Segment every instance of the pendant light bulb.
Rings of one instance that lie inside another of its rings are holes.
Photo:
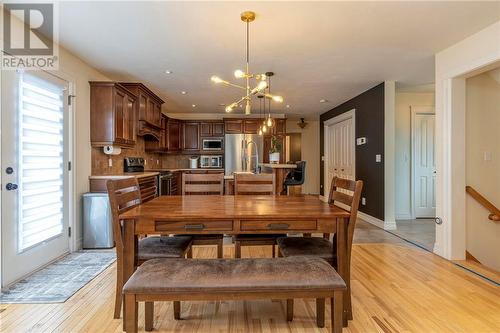
[[[262,90],[266,89],[268,85],[266,81],[260,81],[257,86],[258,90]]]
[[[267,120],[267,125],[268,127],[272,127],[273,123],[273,122],[270,115],[269,116]]]
[[[262,128],[263,133],[266,133],[267,132],[267,128],[265,124]]]
[[[273,96],[272,98],[275,102],[282,103],[283,101],[283,97],[281,96]]]
[[[218,84],[218,83],[222,83],[223,81],[220,77],[216,76],[212,76],[211,79],[211,81]]]
[[[258,134],[261,136],[263,135],[263,131],[262,128],[259,128]]]
[[[246,72],[241,71],[243,70],[238,69],[234,71],[234,76],[237,78],[242,78],[246,76],[245,73]]]

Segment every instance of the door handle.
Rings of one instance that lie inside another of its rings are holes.
[[[270,229],[287,229],[291,226],[289,224],[285,223],[271,223],[266,226]]]
[[[18,185],[13,183],[7,183],[6,185],[6,189],[9,191],[16,190],[18,189]]]
[[[205,228],[204,224],[187,224],[184,226],[185,230],[201,230]]]

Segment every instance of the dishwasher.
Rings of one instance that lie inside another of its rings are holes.
[[[110,207],[109,198],[107,193],[86,193],[82,195],[83,203],[83,249],[91,249],[110,248],[114,247],[114,242],[111,211]]]

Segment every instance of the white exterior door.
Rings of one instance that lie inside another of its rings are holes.
[[[69,251],[68,221],[69,211],[69,177],[68,166],[69,156],[68,145],[69,109],[67,103],[68,83],[42,71],[32,72],[2,71],[2,98],[1,141],[2,163],[1,220],[2,286],[6,286],[41,267]]]
[[[342,115],[340,116],[332,119],[325,124],[325,150],[326,154],[325,158],[326,162],[325,169],[325,197],[328,197],[330,189],[331,182],[334,176],[355,180],[355,147],[354,124],[354,116],[348,116]]]
[[[413,162],[414,174],[413,185],[413,199],[414,213],[416,218],[435,217],[436,203],[436,197],[435,193],[436,185],[435,141],[435,115],[427,113],[415,113],[413,117]]]

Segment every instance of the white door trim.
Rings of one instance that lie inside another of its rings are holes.
[[[410,106],[411,118],[411,183],[410,188],[411,208],[410,206],[411,212],[411,219],[416,219],[415,208],[415,163],[415,157],[414,155],[416,150],[415,143],[415,128],[416,114],[436,115],[435,114],[434,106]]]
[[[500,61],[500,50],[498,46],[498,31],[500,31],[500,22],[497,22],[456,44],[440,52],[435,56],[436,82],[436,165],[437,172],[436,184],[436,215],[442,220],[442,224],[436,226],[436,240],[433,252],[449,260],[460,260],[465,259],[466,240],[465,209],[466,198],[465,193],[465,95],[466,91],[465,82],[467,77],[484,70],[491,66],[497,66]]]
[[[353,156],[354,160],[353,163],[354,167],[353,174],[355,180],[356,178],[356,133],[355,112],[355,108],[350,110],[332,118],[324,121],[324,168],[323,172],[324,180],[323,186],[324,192],[324,198],[328,199],[330,189],[330,185],[328,181],[328,152],[330,151],[329,132],[329,126],[336,124],[349,119],[352,119],[353,129],[352,133],[353,151],[354,152]]]

